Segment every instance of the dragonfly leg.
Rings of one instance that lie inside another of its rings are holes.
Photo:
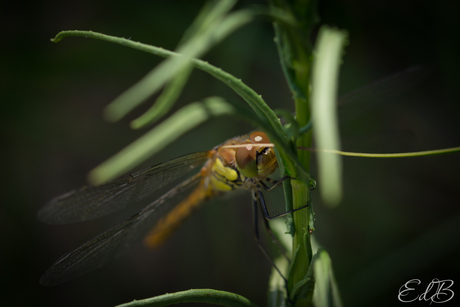
[[[253,191],[252,195],[253,201],[253,209],[254,223],[255,239],[257,244],[270,263],[273,267],[278,273],[281,277],[284,280],[287,293],[287,297],[290,302],[289,295],[288,284],[287,280],[276,265],[266,250],[262,245],[260,241],[260,238],[258,226],[258,208],[259,198],[257,194]],[[270,229],[271,236],[272,234],[274,239],[279,243],[276,239]],[[283,251],[283,254],[287,257],[285,253]]]
[[[276,187],[280,185],[284,180],[289,179],[296,179],[286,175],[281,178],[282,179],[276,180],[274,180],[270,178],[266,178],[265,180],[273,185],[270,187],[267,186],[263,181],[259,181],[259,182],[264,189],[268,192],[272,190]]]
[[[264,179],[266,181],[273,185],[270,187],[267,186],[263,181],[259,181],[260,185],[268,192],[270,191],[281,184],[284,180],[289,179],[296,180],[296,178],[291,177],[287,175],[286,175],[281,178],[282,179],[276,180],[274,180],[268,177]],[[310,186],[310,191],[312,191],[316,189],[316,187],[314,186]]]
[[[305,206],[304,206],[278,214],[271,216],[270,215],[267,208],[261,191],[258,188],[258,198],[262,200],[261,203],[261,207],[265,217],[265,219],[269,220],[287,215],[288,214],[305,208],[309,206],[308,202]]]
[[[270,227],[268,220],[265,218],[263,219],[266,232],[270,235],[273,241],[276,244],[283,255],[287,260],[290,264],[290,258],[288,257],[284,248],[274,234]],[[255,200],[258,204],[260,206],[261,210],[265,210],[262,208],[265,207],[265,201],[262,193],[261,193],[257,195],[253,195],[253,199],[254,197],[258,198]]]

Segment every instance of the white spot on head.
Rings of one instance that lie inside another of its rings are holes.
[[[246,148],[248,151],[252,150],[252,145],[250,144],[249,143],[246,147]]]
[[[258,142],[262,141],[262,137],[261,136],[257,136],[254,138],[256,142]]]

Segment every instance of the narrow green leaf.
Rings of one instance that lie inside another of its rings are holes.
[[[331,260],[328,254],[324,249],[320,248],[315,256],[313,260],[313,266],[315,282],[316,282],[314,290],[313,301],[315,306],[334,307],[341,307],[342,304],[335,278],[332,269]]]
[[[310,131],[312,127],[312,124],[310,120],[308,123],[308,124],[300,128],[298,132],[300,134],[304,134]]]
[[[288,269],[288,285],[289,289],[292,289],[294,285],[293,279],[291,278],[295,272],[295,264],[299,255],[300,250],[300,246],[297,245],[295,250],[292,251],[292,257],[290,265]],[[295,296],[296,294],[291,291],[290,296],[291,294],[291,297]]]
[[[223,14],[227,13],[230,8],[227,10],[218,7],[218,5],[227,5],[227,1],[206,1],[200,11],[195,18],[191,25],[185,31],[181,39],[178,44],[178,46],[181,46],[191,38],[208,26],[223,15]]]
[[[120,119],[156,92],[178,73],[184,69],[190,63],[192,58],[197,58],[201,56],[216,44],[240,27],[252,21],[254,14],[248,10],[231,13],[221,21],[216,21],[216,24],[208,27],[185,43],[177,49],[177,53],[182,56],[176,57],[172,57],[165,60],[156,67],[142,79],[108,105],[105,111],[105,116],[108,121],[116,121]]]
[[[107,121],[114,122],[118,121],[128,113],[155,93],[186,66],[187,66],[191,58],[184,56],[171,58],[164,61],[157,66],[142,79],[115,99],[113,102],[108,105],[104,111],[104,116]]]
[[[137,300],[132,302],[119,305],[116,307],[155,307],[168,306],[183,303],[200,303],[211,304],[230,307],[258,307],[255,304],[246,298],[238,294],[210,289],[193,289],[184,291],[162,295],[155,297],[141,300]]]
[[[190,65],[183,68],[182,71],[178,72],[166,86],[161,95],[156,100],[151,108],[138,118],[131,122],[130,126],[134,129],[139,129],[144,127],[149,124],[153,123],[164,115],[170,110],[181,93],[193,69],[194,68]],[[207,1],[193,22],[185,32],[181,40],[178,45],[179,48],[195,37],[204,33],[206,28],[214,27],[213,23],[215,23],[234,6],[236,0],[226,0],[224,1]]]
[[[272,268],[269,280],[268,299],[268,307],[281,307],[286,306],[286,286],[284,280],[277,271],[276,269]],[[279,268],[282,273],[286,272],[286,270],[289,264],[287,260],[284,256],[279,256],[274,261],[275,265]]]
[[[307,273],[311,270],[311,264],[313,256],[312,248],[310,242],[310,233],[308,229],[308,219],[309,214],[307,208],[296,212],[303,214],[301,215],[294,215],[294,220],[296,227],[296,232],[294,238],[297,238],[294,246],[297,246],[296,253],[292,259],[289,277],[288,281],[290,286],[291,292],[290,294],[291,300],[296,302],[296,306],[310,306],[312,301],[314,284],[314,280],[313,275]],[[301,193],[297,196],[305,197],[309,197]],[[299,222],[304,219],[304,224]],[[301,229],[299,229],[299,225],[303,225]],[[295,195],[300,193],[294,193],[294,197],[297,197]],[[304,226],[305,222],[307,225]]]
[[[317,145],[321,150],[318,154],[318,164],[320,187],[321,195],[327,205],[335,206],[340,202],[342,195],[342,185],[341,181],[342,171],[341,160],[339,156],[325,153],[322,150],[338,150],[340,146],[338,127],[338,121],[336,111],[336,102],[338,83],[338,74],[341,61],[341,56],[347,37],[346,32],[333,29],[324,26],[319,30],[318,45],[316,52],[316,57],[313,64],[312,93],[312,116],[313,130]]]
[[[179,110],[167,119],[118,153],[94,169],[89,174],[88,179],[90,183],[97,185],[115,178],[126,172],[174,141],[183,134],[207,120],[212,116],[230,115],[234,113],[234,108],[220,97],[210,97],[201,102],[192,103]]]
[[[306,305],[311,304],[311,300],[313,296],[314,286],[315,288],[314,269],[313,271],[314,266],[310,265],[305,275],[302,279],[292,286],[292,290],[290,294],[291,296],[291,300],[295,300],[298,298],[302,298],[302,295],[306,300],[307,296],[311,299],[306,301]],[[314,256],[312,258],[312,264],[318,256],[317,252],[318,248],[318,245],[316,241],[313,236],[311,236],[312,252],[314,252]],[[296,260],[297,252],[293,258],[293,262]],[[293,266],[291,263],[291,269]],[[301,248],[299,246],[298,250]]]
[[[291,300],[296,302],[297,307],[298,306],[307,306],[311,304],[313,293],[315,286],[315,282],[312,278],[308,277],[305,277],[305,278],[301,280],[294,285],[292,289]],[[317,305],[320,306],[322,305]]]
[[[193,69],[193,66],[189,66],[184,68],[181,72],[177,73],[175,77],[168,83],[161,94],[157,99],[151,108],[142,115],[130,123],[130,127],[134,129],[139,129],[153,123],[164,115],[170,110],[181,93],[183,88],[187,82],[191,73]]]
[[[202,8],[196,17],[193,22],[185,32],[178,46],[182,45],[198,34],[202,33],[208,28],[213,26],[213,25],[233,8],[237,1],[238,0],[214,0],[210,1],[206,1]]]
[[[286,32],[278,23],[274,23],[275,38],[274,41],[277,47],[280,58],[280,62],[285,78],[294,98],[298,98],[305,99],[305,95],[302,90],[297,84],[295,76],[295,71],[293,67],[293,57],[294,57]]]

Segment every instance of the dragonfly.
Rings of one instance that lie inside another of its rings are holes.
[[[198,172],[174,187],[134,215],[59,258],[45,273],[40,280],[40,285],[51,286],[65,282],[105,265],[128,252],[136,244],[143,240],[144,244],[149,247],[158,247],[195,211],[204,203],[223,194],[238,190],[250,190],[252,195],[256,242],[269,261],[285,280],[259,241],[257,210],[262,210],[266,229],[285,256],[284,251],[271,231],[267,220],[286,215],[292,211],[270,216],[261,189],[270,190],[280,184],[286,177],[276,181],[270,178],[277,168],[278,164],[273,148],[267,135],[259,130],[250,134],[230,139],[208,151],[193,153],[158,164],[99,186],[86,186],[54,198],[38,212],[38,219],[49,224],[66,224],[98,218],[120,210],[132,204],[148,198],[155,192],[194,170]],[[418,83],[426,76],[425,71],[416,66],[345,95],[338,103],[345,105],[353,101],[366,100],[378,97],[394,88],[409,87]],[[307,205],[294,210],[304,209]],[[268,187],[265,181],[273,186]]]
[[[119,257],[131,249],[133,245],[143,239],[145,245],[152,248],[160,246],[181,224],[188,217],[206,201],[237,189],[251,190],[255,212],[261,206],[267,220],[288,214],[288,212],[270,216],[266,207],[261,188],[269,190],[283,181],[274,181],[268,177],[278,168],[276,156],[268,137],[264,132],[256,131],[248,135],[232,138],[208,151],[189,154],[148,168],[99,186],[86,186],[55,198],[39,211],[38,216],[41,221],[51,224],[63,224],[94,219],[121,209],[134,202],[138,202],[150,196],[157,190],[172,182],[188,172],[201,167],[197,173],[181,183],[134,215],[58,259],[41,278],[40,283],[46,286],[56,285],[98,268]],[[259,236],[257,222],[257,214],[255,214],[256,239],[264,254],[268,254],[259,242]],[[268,231],[276,239],[269,229],[268,223],[264,223]],[[263,181],[274,184],[269,188]]]

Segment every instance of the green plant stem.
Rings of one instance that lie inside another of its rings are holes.
[[[308,206],[306,209],[300,210],[293,213],[293,219],[295,227],[295,233],[292,239],[293,251],[299,249],[290,278],[292,287],[302,281],[306,275],[313,256],[311,247],[309,227],[310,208]],[[310,188],[309,184],[296,180],[291,180],[294,209],[302,207],[308,203]],[[307,125],[310,120],[309,103],[308,99],[297,98],[295,101],[296,107],[296,117],[300,127]],[[298,150],[298,158],[309,173],[310,161],[311,152],[308,151]],[[301,144],[311,144],[312,140],[312,133],[311,130],[297,138],[297,147]],[[311,301],[307,298],[301,298],[296,301],[296,306],[308,306]]]
[[[433,150],[415,152],[401,153],[389,153],[385,154],[379,153],[366,153],[348,152],[336,150],[329,150],[327,149],[319,150],[306,147],[297,147],[300,149],[307,151],[320,151],[326,153],[336,154],[344,156],[360,157],[373,158],[397,158],[416,157],[438,155],[457,153],[460,152],[460,147],[446,148],[445,149]]]
[[[162,295],[155,297],[142,300],[139,300],[119,305],[116,307],[154,307],[167,306],[182,303],[189,303],[193,302],[198,303],[212,304],[216,305],[232,307],[258,307],[255,304],[246,298],[237,294],[228,292],[209,289],[194,289],[185,291]]]
[[[294,285],[304,279],[312,258],[312,253],[310,239],[310,235],[308,227],[309,223],[309,216],[308,211],[310,208],[297,211],[293,213],[293,217],[295,228],[295,234],[293,237],[293,250],[300,248],[297,260],[297,269],[293,270],[292,283]],[[309,123],[311,118],[309,104],[309,83],[310,85],[309,75],[310,61],[303,57],[294,65],[295,77],[296,81],[304,94],[304,97],[299,97],[295,99],[296,115],[297,122],[301,127],[305,126]],[[293,201],[293,209],[301,208],[306,205],[308,201],[309,186],[305,183],[294,180],[292,181]],[[311,152],[298,149],[297,153],[299,160],[309,173]],[[308,131],[297,139],[296,146],[303,146],[299,144],[311,144],[312,140],[312,132]]]
[[[290,278],[293,286],[304,280],[313,257],[310,239],[309,224],[309,213],[310,207],[305,209],[297,211],[293,213],[293,217],[295,228],[295,233],[292,239],[293,251],[299,249]],[[301,91],[303,95],[297,95],[295,98],[296,119],[300,127],[306,126],[310,121],[311,116],[310,111],[310,70],[311,62],[307,57],[307,50],[299,50],[302,46],[301,41],[296,41],[295,46],[298,50],[294,53],[298,56],[293,63],[292,67],[294,71],[295,81],[296,85]],[[300,208],[304,206],[308,203],[309,195],[309,183],[292,180],[293,206],[294,209]],[[305,169],[309,172],[311,153],[307,151],[297,150],[299,160]],[[304,134],[300,135],[296,142],[297,147],[301,144],[311,144],[312,140],[312,132],[309,131]],[[311,297],[300,297],[296,302],[296,306],[308,306],[311,302]]]
[[[293,270],[293,274],[291,277],[293,285],[304,279],[312,258],[312,251],[310,241],[310,233],[308,228],[309,220],[308,208],[293,212],[293,216],[295,228],[295,233],[292,239],[293,250],[300,249],[296,259],[297,263],[297,268]],[[303,205],[307,204],[309,188],[306,184],[296,180],[291,181],[292,188],[294,208],[298,208]]]
[[[297,126],[306,127],[310,121],[310,73],[312,53],[308,40],[309,34],[315,21],[307,12],[314,14],[312,2],[303,2],[302,7],[305,11],[297,11],[296,3],[276,0],[269,1],[273,6],[282,10],[294,20],[294,24],[286,24],[279,22],[274,23],[275,35],[275,40],[280,57],[283,71],[294,98]],[[293,213],[293,225],[288,224],[288,232],[294,230],[292,241],[293,258],[288,279],[288,286],[291,297],[294,301],[296,306],[310,306],[312,297],[312,289],[305,279],[312,257],[309,227],[310,209],[306,208]],[[285,187],[285,195],[292,193],[292,209],[288,205],[287,210],[303,207],[308,203],[310,183],[298,180],[291,180],[292,191],[288,191],[288,187]],[[297,150],[297,156],[300,163],[305,170],[309,173],[311,152]],[[304,146],[312,143],[312,134],[311,130],[304,129],[305,132],[296,139],[295,146]],[[295,173],[296,169],[288,171]]]

